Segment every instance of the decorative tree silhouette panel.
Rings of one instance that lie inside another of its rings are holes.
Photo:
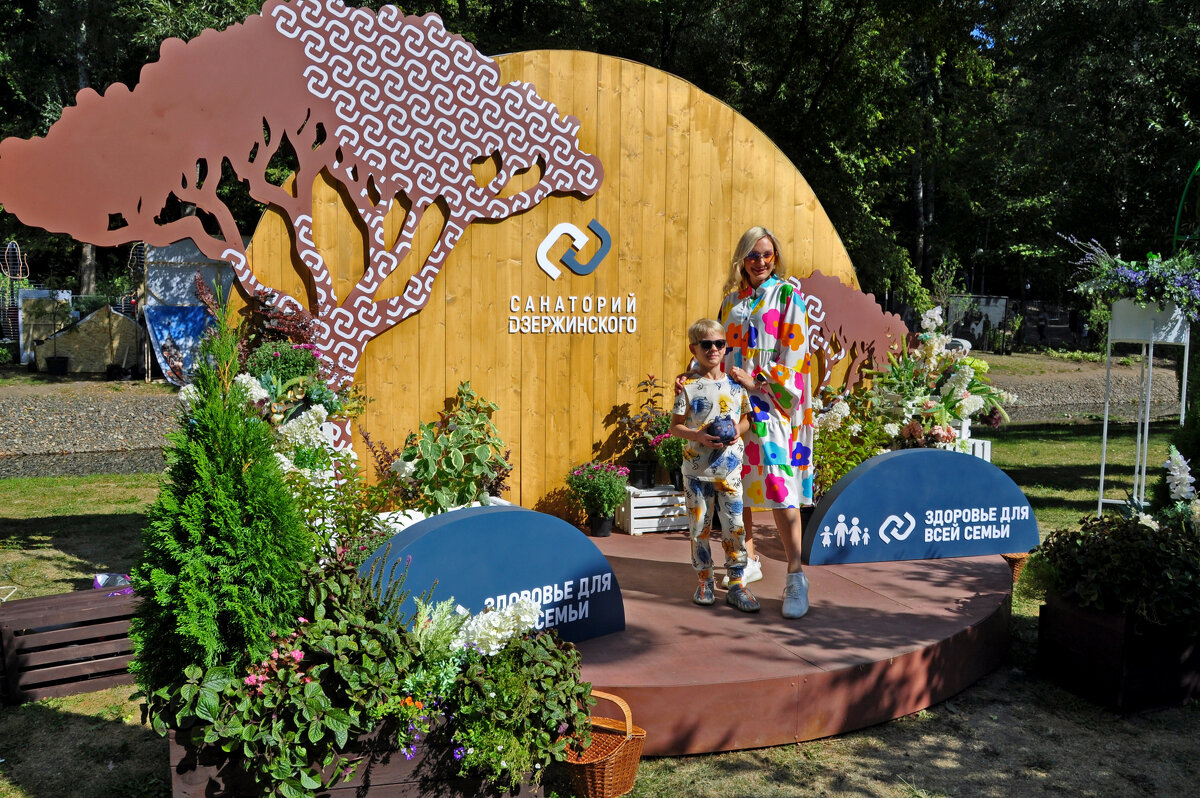
[[[435,280],[465,228],[476,220],[499,220],[529,209],[554,192],[593,196],[604,178],[600,159],[579,149],[577,118],[563,116],[528,83],[500,84],[498,67],[463,38],[448,33],[437,15],[405,16],[388,5],[376,13],[334,0],[268,1],[260,15],[222,31],[206,31],[191,41],[169,40],[161,45],[159,61],[145,67],[135,89],[115,83],[103,95],[85,89],[43,138],[0,142],[0,202],[24,222],[106,247],[139,240],[158,246],[189,238],[208,256],[229,262],[247,294],[268,293],[284,308],[307,308],[321,324],[320,348],[335,366],[335,381],[352,379],[368,341],[425,307]],[[309,297],[291,296],[259,281],[248,262],[241,232],[217,190],[225,167],[247,184],[251,197],[279,208],[289,221],[291,238],[307,273]],[[367,256],[363,275],[345,296],[338,296],[323,257],[313,244],[312,183],[322,170],[344,185],[366,232]],[[446,218],[437,241],[396,297],[376,298],[382,282],[408,257],[423,213],[437,202]],[[279,186],[267,179],[266,166],[281,147],[291,147],[299,164],[295,180]],[[389,242],[383,220],[397,202],[406,210],[399,233]],[[491,158],[499,165],[495,176],[482,186],[472,172],[472,163]],[[539,180],[522,191],[504,192],[514,176],[536,168]],[[180,204],[196,207],[193,216],[169,213]]]

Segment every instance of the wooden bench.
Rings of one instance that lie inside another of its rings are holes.
[[[48,697],[90,692],[133,682],[128,666],[132,658],[132,647],[128,635],[130,622],[136,605],[136,596],[100,589],[0,603],[0,691],[5,704],[16,704]]]

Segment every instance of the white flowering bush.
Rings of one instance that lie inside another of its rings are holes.
[[[486,611],[471,617],[463,624],[453,642],[456,648],[473,648],[488,656],[493,656],[501,651],[509,641],[533,629],[540,616],[540,606],[529,600],[521,599],[500,610]]]
[[[871,372],[872,384],[845,395],[825,390],[816,420],[814,492],[817,499],[858,464],[877,454],[894,449],[928,447],[967,451],[970,444],[958,436],[954,423],[972,419],[995,427],[1008,417],[1002,408],[1016,397],[993,387],[986,376],[990,367],[985,361],[945,347],[950,338],[941,331],[944,323],[941,308],[935,308],[922,315],[921,331],[913,348],[898,357],[892,356],[886,368]]]

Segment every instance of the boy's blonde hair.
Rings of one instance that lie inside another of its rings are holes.
[[[719,322],[710,318],[704,318],[697,321],[690,326],[688,330],[688,338],[690,344],[695,344],[702,339],[705,333],[714,332],[720,337],[724,337],[724,329]]]

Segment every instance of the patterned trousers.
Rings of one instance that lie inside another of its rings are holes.
[[[700,580],[713,579],[713,565],[710,544],[711,529],[714,506],[721,522],[723,551],[730,583],[740,582],[748,559],[742,516],[743,507],[740,474],[736,471],[724,480],[713,482],[685,476],[685,505],[687,510],[692,564]]]

